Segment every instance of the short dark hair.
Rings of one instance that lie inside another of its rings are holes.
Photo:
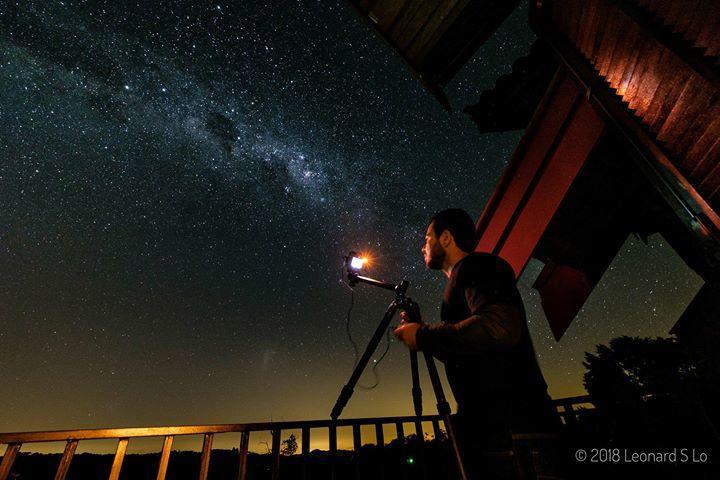
[[[461,250],[469,253],[474,251],[477,241],[474,221],[465,210],[457,208],[450,208],[437,213],[431,218],[430,222],[433,226],[433,230],[438,238],[446,229],[452,234],[456,244]]]

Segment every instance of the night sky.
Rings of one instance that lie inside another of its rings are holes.
[[[528,50],[534,38],[526,23],[526,5],[514,13],[446,89],[455,113],[449,115],[344,1],[133,2],[0,0],[0,368],[2,372],[0,432],[67,428],[185,424],[326,418],[353,365],[353,351],[344,330],[350,292],[341,281],[341,256],[350,249],[371,250],[376,260],[372,275],[396,282],[406,277],[427,321],[437,321],[444,276],[424,269],[420,252],[428,217],[437,210],[456,205],[478,217],[522,132],[481,135],[462,111]],[[542,265],[531,261],[520,281],[534,343],[553,397],[582,394],[583,353],[618,335],[664,336],[702,283],[658,236],[647,246],[632,237],[561,342],[554,341],[531,285]],[[357,389],[343,417],[412,414],[407,349],[394,342],[379,368],[380,384],[373,390]],[[356,288],[351,329],[362,349],[392,297],[362,284]],[[425,378],[425,412],[435,412],[433,393]],[[374,383],[369,372],[361,383]]]

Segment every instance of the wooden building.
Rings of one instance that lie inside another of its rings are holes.
[[[659,232],[705,283],[672,330],[693,350],[705,380],[707,405],[719,404],[720,356],[715,345],[720,344],[720,166],[720,3],[716,0],[532,0],[527,19],[539,38],[527,56],[515,62],[512,72],[498,79],[493,89],[483,93],[476,104],[465,108],[481,132],[525,129],[524,134],[477,223],[480,239],[478,250],[495,252],[510,262],[519,276],[532,256],[546,265],[534,283],[556,340],[562,336],[630,234],[646,237]],[[497,1],[353,0],[352,4],[396,50],[419,78],[447,106],[442,88],[518,3]]]

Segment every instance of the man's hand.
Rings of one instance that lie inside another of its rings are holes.
[[[411,350],[418,350],[416,336],[418,330],[421,326],[421,323],[408,323],[409,318],[406,312],[401,312],[400,316],[401,318],[401,323],[393,332],[395,336]]]

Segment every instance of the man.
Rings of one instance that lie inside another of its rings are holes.
[[[492,254],[474,252],[476,241],[475,225],[468,213],[460,209],[448,209],[434,215],[427,229],[422,253],[427,268],[442,271],[448,279],[441,306],[441,323],[433,325],[423,324],[419,318],[412,322],[407,312],[401,312],[401,324],[393,333],[411,349],[429,352],[445,364],[447,377],[458,405],[458,412],[455,421],[459,443],[464,452],[464,459],[470,473],[493,473],[496,478],[514,478],[511,452],[512,446],[511,431],[550,431],[559,428],[559,419],[547,393],[547,387],[536,360],[513,270],[507,262]]]

